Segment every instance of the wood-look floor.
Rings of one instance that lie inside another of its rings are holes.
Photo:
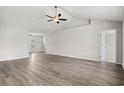
[[[32,56],[31,57],[26,59],[22,59],[10,61],[0,62],[0,85],[4,86],[7,85],[42,85],[47,86],[45,85],[53,86],[57,86],[62,85],[66,86],[79,85],[79,86],[84,85],[94,85],[92,86],[101,85],[124,85],[124,71],[121,65],[119,65],[112,63],[99,62],[84,60],[72,58],[65,57],[52,55],[46,54],[42,54],[38,53],[40,54],[32,54]]]

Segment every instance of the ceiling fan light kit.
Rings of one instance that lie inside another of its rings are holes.
[[[46,22],[51,22],[51,21],[55,22],[59,24],[61,20],[62,21],[67,21],[67,19],[65,19],[61,18],[62,14],[58,14],[57,11],[57,6],[55,6],[55,16],[51,16],[47,15],[45,15],[51,19]]]
[[[59,7],[55,6],[54,9],[55,7],[55,16],[46,15],[46,17],[49,17],[51,19],[46,21],[49,22],[51,22],[52,21],[57,23],[58,25],[60,22],[61,21],[67,21],[67,19],[65,19],[61,18],[62,14],[59,13],[58,15],[57,11],[58,13],[57,8]],[[88,19],[88,25],[87,23],[85,24],[77,25],[69,27],[62,28],[64,29],[68,29],[82,26],[91,25],[91,19]]]

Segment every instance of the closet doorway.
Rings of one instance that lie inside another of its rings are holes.
[[[100,33],[100,56],[99,57],[101,61],[110,62],[111,62],[115,63],[116,61],[116,30],[114,29],[110,30],[102,31]]]

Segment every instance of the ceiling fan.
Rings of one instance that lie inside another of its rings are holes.
[[[50,22],[53,21],[59,24],[61,20],[62,21],[67,21],[67,19],[65,19],[61,18],[62,14],[58,14],[57,11],[57,6],[55,6],[55,16],[53,16],[45,15],[50,18],[52,18],[46,22]]]

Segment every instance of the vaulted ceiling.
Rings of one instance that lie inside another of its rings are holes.
[[[64,11],[68,11],[68,13],[69,13],[75,17],[78,18],[82,19],[83,18],[87,18],[98,19],[107,20],[120,21],[124,19],[124,7],[122,6],[91,6],[93,7],[89,6],[82,6],[84,7],[80,6],[76,7],[70,6],[68,7],[62,7],[66,10]]]
[[[124,18],[124,7],[119,6],[101,6],[103,7],[99,6],[60,6],[58,10],[59,13],[61,13],[63,18],[67,18],[69,20],[66,22],[62,22],[59,24],[58,24],[54,22],[47,22],[48,19],[50,19],[45,16],[46,15],[48,14],[54,16],[54,7],[50,6],[12,6],[0,6],[0,24],[11,25],[13,25],[26,28],[30,30],[32,32],[40,32],[45,33],[53,31],[68,25],[76,20],[90,19],[88,18],[95,19],[107,20],[118,21],[122,21]]]

